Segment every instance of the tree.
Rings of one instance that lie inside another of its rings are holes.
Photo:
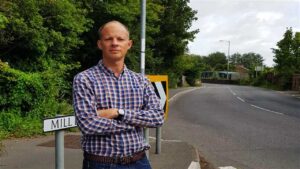
[[[241,64],[245,67],[251,70],[255,70],[255,67],[258,66],[262,66],[263,64],[263,60],[264,60],[262,56],[259,54],[254,53],[252,52],[248,52],[250,53],[246,53],[242,55],[241,60]]]
[[[71,50],[77,47],[84,42],[80,40],[79,35],[88,29],[90,22],[91,21],[85,18],[85,11],[72,3],[71,1],[60,1],[44,0],[40,1],[32,0],[26,1],[9,1],[5,7],[6,10],[3,13],[9,22],[7,23],[5,28],[1,30],[0,39],[8,39],[8,41],[0,41],[0,55],[3,60],[9,62],[11,67],[27,71],[40,71],[50,66],[55,62],[70,63]]]
[[[155,1],[163,6],[163,12],[160,16],[160,18],[163,18],[160,23],[160,31],[156,35],[156,42],[153,47],[154,51],[154,56],[158,56],[163,58],[163,64],[162,66],[168,69],[173,69],[172,65],[172,61],[178,56],[183,55],[187,50],[188,41],[192,41],[195,37],[195,35],[199,30],[195,30],[189,31],[193,21],[198,19],[195,16],[197,12],[187,5],[188,0],[164,0],[160,1]]]
[[[70,103],[71,81],[70,71],[79,66],[73,59],[72,51],[83,43],[79,35],[88,30],[90,25],[91,21],[85,17],[85,10],[71,0],[60,1],[46,0],[31,0],[21,1],[3,0],[0,4],[1,11],[0,16],[0,89],[1,93],[0,102],[0,140],[3,135],[9,135],[9,133],[20,136],[32,134],[41,133],[41,119],[45,117],[52,116],[56,114],[66,114],[72,112],[72,107]]]
[[[242,64],[242,55],[239,53],[235,53],[231,55],[229,59],[230,64],[234,65],[238,65]]]
[[[227,70],[227,59],[225,54],[220,52],[214,52],[216,53],[212,53],[207,56],[208,57],[203,57],[204,63],[209,67],[211,71],[218,71]]]
[[[190,55],[184,54],[186,55],[179,56],[174,60],[173,65],[177,68],[173,71],[181,77],[183,75],[187,76],[186,77],[187,83],[192,86],[193,86],[197,83],[195,82],[200,79],[200,73],[205,70],[204,67],[203,59],[199,56],[197,55]]]
[[[277,48],[273,49],[273,53],[275,54],[274,59],[273,59],[276,64],[275,67],[275,71],[277,74],[280,81],[278,82],[280,86],[281,87],[285,89],[290,89],[291,87],[292,75],[295,73],[300,72],[300,63],[299,59],[300,57],[299,53],[300,49],[300,33],[295,33],[294,35],[292,28],[288,28],[284,34],[283,39],[278,42],[277,44]]]
[[[300,32],[296,32],[294,37],[293,40],[293,46],[292,44],[293,53],[295,61],[295,72],[293,73],[300,73]]]
[[[284,34],[284,38],[277,43],[277,49],[273,49],[273,53],[275,54],[274,59],[273,59],[276,64],[275,67],[277,71],[282,73],[287,71],[292,72],[293,70],[294,64],[293,45],[293,35],[292,28],[289,29],[288,28]]]

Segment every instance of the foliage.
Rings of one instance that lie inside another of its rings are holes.
[[[229,62],[234,65],[241,65],[246,66],[244,65],[243,65],[242,60],[243,62],[242,56],[243,55],[239,53],[235,53],[231,55],[229,59]]]
[[[172,67],[172,61],[177,57],[183,55],[187,51],[187,47],[188,41],[193,40],[196,33],[198,33],[198,29],[190,31],[189,30],[193,21],[198,19],[195,16],[197,12],[187,5],[188,0],[162,0],[161,3],[164,8],[164,12],[160,16],[160,18],[164,18],[160,23],[160,30],[156,37],[156,43],[154,47],[154,55],[163,58],[163,67]]]
[[[200,78],[201,71],[205,70],[203,61],[201,57],[197,55],[186,55],[188,54],[180,56],[179,56],[174,60],[173,65],[177,67],[176,68],[174,72],[180,77],[183,75],[187,76],[186,77],[186,80],[189,85],[193,86],[197,85],[196,84],[197,79],[199,82]]]
[[[257,86],[261,87],[275,90],[279,90],[281,89],[277,84],[279,79],[274,74],[274,68],[265,67],[263,71],[259,72],[257,77],[256,78],[252,78],[250,82],[249,80],[248,86],[250,83],[250,85]]]
[[[204,62],[207,66],[208,69],[206,70],[211,71],[218,71],[227,70],[227,59],[225,54],[220,52],[214,52],[216,53],[212,53],[207,56],[208,57],[203,57]]]
[[[72,59],[74,50],[84,43],[80,36],[84,32],[88,30],[91,25],[92,20],[86,17],[86,9],[81,8],[79,4],[72,0],[59,1],[47,0],[38,1],[34,0],[21,1],[3,0],[0,5],[0,58],[0,89],[1,93],[0,98],[0,137],[15,136],[23,136],[40,133],[42,129],[41,124],[42,118],[59,114],[69,114],[72,110],[71,103],[71,82],[73,74],[73,69],[79,68],[79,64]]]
[[[274,62],[276,63],[275,68],[275,72],[280,80],[278,82],[279,86],[283,89],[291,89],[292,75],[295,73],[300,73],[300,33],[293,33],[292,28],[288,28],[282,37],[284,38],[277,43],[277,48],[272,50],[275,55],[274,58]]]
[[[62,99],[58,99],[64,94],[61,89],[65,84],[63,84],[63,70],[48,71],[42,72],[29,73],[10,68],[8,64],[0,61],[0,91],[3,95],[0,95],[0,129],[5,132],[17,136],[24,136],[22,135],[41,133],[41,119],[47,117],[51,117],[57,114],[69,114],[71,111],[71,105]]]
[[[251,71],[254,71],[256,66],[263,66],[263,61],[264,61],[263,57],[259,54],[252,52],[248,52],[250,53],[239,54],[241,53],[236,53],[230,56],[230,63],[234,65],[239,64],[237,65],[242,65]]]
[[[12,67],[27,71],[36,71],[45,70],[42,64],[43,60],[53,60],[65,63],[70,63],[71,50],[84,42],[78,37],[82,32],[86,31],[91,21],[85,18],[85,10],[79,8],[69,1],[61,1],[43,0],[39,1],[35,0],[28,0],[26,1],[13,1],[7,4],[3,13],[9,22],[7,23],[5,28],[1,30],[0,39],[4,39],[7,41],[0,41],[0,55],[2,59],[10,63]]]
[[[8,23],[8,21],[7,17],[5,17],[0,11],[0,29],[4,29],[5,28],[7,23]]]

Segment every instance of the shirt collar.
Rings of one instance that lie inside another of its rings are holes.
[[[110,69],[106,67],[103,63],[103,62],[102,58],[98,63],[98,65],[100,68],[105,74],[114,76],[114,72]],[[121,77],[124,73],[128,72],[128,69],[126,65],[124,63],[124,67],[123,70],[120,75]]]

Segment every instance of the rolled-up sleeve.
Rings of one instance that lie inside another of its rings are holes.
[[[164,121],[164,113],[162,108],[160,105],[160,101],[158,97],[155,93],[154,89],[151,83],[148,79],[144,78],[144,83],[143,104],[143,108],[140,110],[124,110],[125,112],[123,119],[124,122],[131,125],[143,127],[158,127],[162,125]]]

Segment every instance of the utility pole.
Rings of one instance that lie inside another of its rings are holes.
[[[220,40],[220,42],[227,42],[228,44],[228,51],[227,58],[228,56],[227,63],[227,78],[229,81],[229,66],[230,52],[230,40]]]

